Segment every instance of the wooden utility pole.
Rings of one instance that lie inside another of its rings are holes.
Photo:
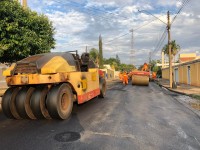
[[[172,59],[171,44],[171,35],[170,31],[171,27],[170,20],[170,15],[168,10],[167,15],[167,21],[168,19],[167,24],[168,38],[168,43],[169,57],[169,74],[170,88],[172,88]]]
[[[22,6],[25,8],[27,8],[27,0],[22,0]]]
[[[102,69],[103,69],[103,53],[102,42],[102,38],[100,33],[99,40],[99,68]]]

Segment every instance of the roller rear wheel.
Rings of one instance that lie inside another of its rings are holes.
[[[40,86],[42,87],[37,87],[34,91],[31,97],[30,101],[30,105],[33,113],[36,118],[41,119],[45,119],[43,118],[49,119],[51,118],[48,112],[46,105],[46,99],[48,91],[48,87],[46,86]]]
[[[132,84],[133,86],[134,84],[134,79],[133,74],[131,78]]]
[[[12,94],[11,98],[9,103],[11,112],[15,119],[22,119],[17,111],[16,106],[16,97],[18,93],[21,88],[20,87],[16,87]]]
[[[72,111],[73,105],[73,94],[71,88],[68,84],[64,83],[55,86],[51,88],[48,94],[46,102],[48,110],[49,113],[52,118],[59,119],[67,119],[70,115]]]
[[[134,77],[132,77],[132,85],[136,85],[147,86],[149,85],[149,77],[147,76],[134,75]]]
[[[35,88],[31,87],[23,87],[19,92],[16,97],[16,107],[18,112],[20,116],[21,117],[25,119],[36,119],[36,118],[33,113],[30,106],[30,99]]]
[[[19,87],[14,87],[7,89],[7,90],[3,96],[2,101],[2,109],[4,113],[6,116],[7,117],[11,119],[21,119],[21,118],[18,113],[16,109],[15,103],[15,99],[17,94],[20,89]]]
[[[104,78],[100,78],[99,80],[100,92],[99,98],[100,96],[100,98],[104,98],[106,94],[106,80]]]

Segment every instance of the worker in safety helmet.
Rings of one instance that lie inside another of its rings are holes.
[[[124,71],[123,76],[123,84],[126,85],[128,84],[128,76],[126,71]]]

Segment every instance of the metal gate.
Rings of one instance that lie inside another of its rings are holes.
[[[179,82],[179,79],[178,68],[175,68],[174,71],[174,80],[175,82]]]
[[[189,86],[191,83],[191,79],[190,66],[187,66],[187,79]]]

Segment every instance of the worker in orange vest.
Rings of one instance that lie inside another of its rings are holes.
[[[128,84],[128,76],[126,72],[124,72],[123,75],[123,84],[126,85]]]
[[[120,72],[119,74],[119,78],[122,82],[123,78],[121,77],[123,77],[123,73]]]
[[[153,72],[152,74],[152,78],[155,79],[156,79],[156,72]]]

